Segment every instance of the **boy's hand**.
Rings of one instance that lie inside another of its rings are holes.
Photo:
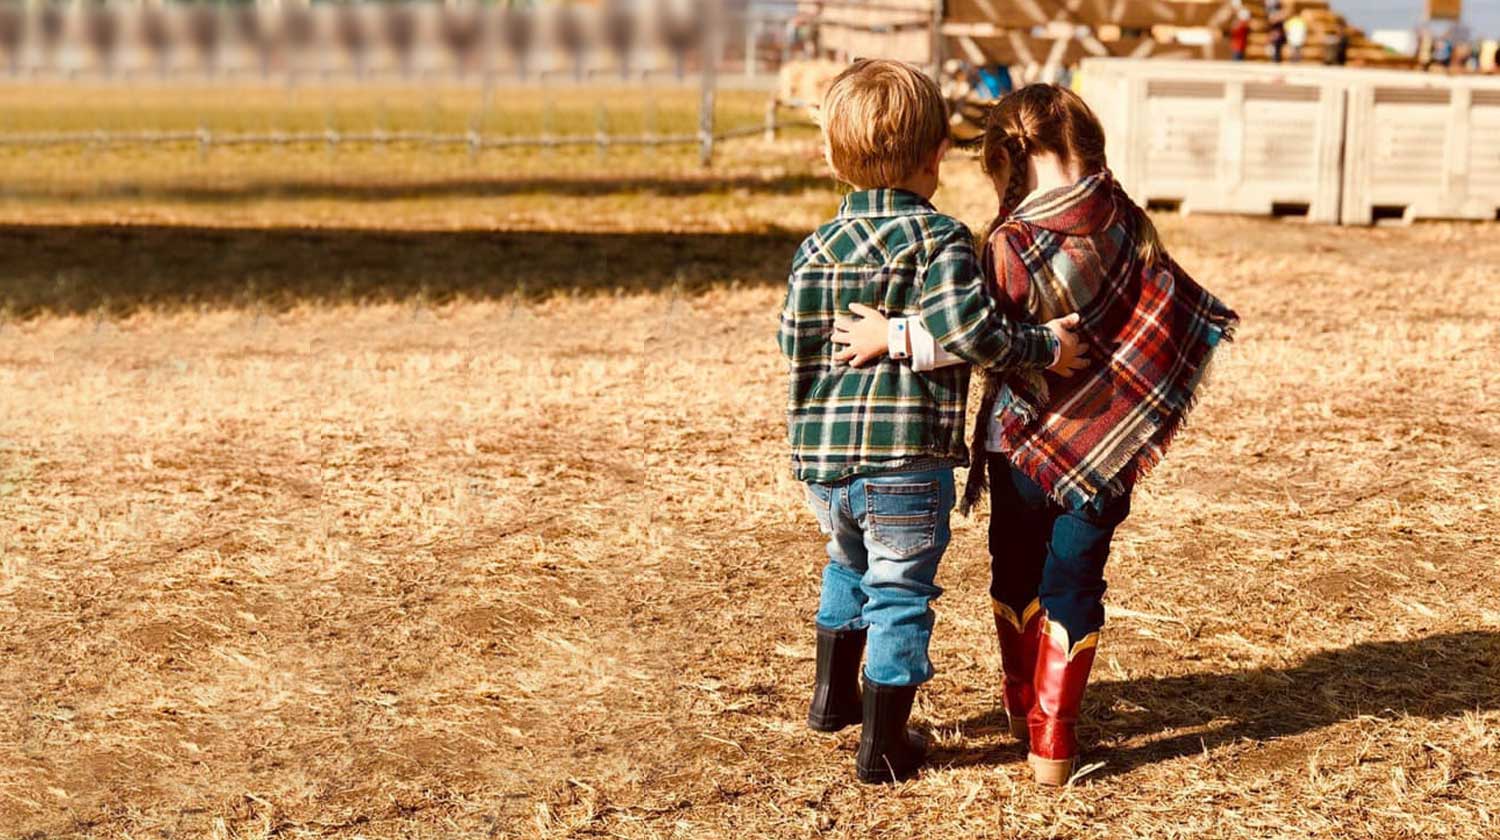
[[[857,321],[846,315],[837,316],[834,323],[833,344],[849,345],[834,355],[835,362],[847,362],[856,367],[862,367],[880,358],[888,352],[888,320],[876,309],[857,303],[850,305],[850,312],[860,317]]]
[[[1058,339],[1060,346],[1057,358],[1046,370],[1066,378],[1074,373],[1087,367],[1090,361],[1088,355],[1089,345],[1076,333],[1081,319],[1079,313],[1075,313],[1047,322],[1044,326],[1053,332]]]

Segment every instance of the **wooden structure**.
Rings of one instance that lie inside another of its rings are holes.
[[[1229,0],[985,0],[951,0],[942,29],[949,55],[977,65],[1072,67],[1085,57],[1131,57],[1228,58],[1223,35],[1236,10]]]
[[[856,58],[869,57],[891,58],[926,66],[934,65],[940,58],[941,45],[937,43],[935,31],[941,20],[943,0],[837,0],[837,2],[809,4],[816,14],[819,51],[845,62]]]
[[[1271,20],[1266,0],[912,0],[894,6],[887,0],[842,0],[829,4],[807,3],[802,8],[818,17],[821,52],[842,59],[869,56],[897,58],[931,66],[944,58],[958,58],[976,66],[997,65],[1023,69],[1026,80],[1055,77],[1057,70],[1074,67],[1086,57],[1176,58],[1221,60],[1230,58],[1229,33],[1241,9],[1249,14],[1251,30],[1247,59],[1269,61]],[[1341,33],[1348,35],[1347,61],[1354,66],[1403,66],[1411,59],[1394,55],[1375,44],[1330,8],[1328,0],[1283,0],[1282,13],[1301,15],[1309,29],[1301,62],[1322,63],[1327,45]]]
[[[1111,167],[1127,191],[1141,203],[1178,205],[1184,212],[1297,213],[1319,223],[1367,224],[1379,217],[1500,219],[1500,79],[1314,66],[1218,62],[1091,59],[1082,62],[1081,91],[1105,123]]]

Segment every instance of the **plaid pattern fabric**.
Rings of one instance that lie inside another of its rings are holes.
[[[833,319],[854,303],[869,305],[892,317],[920,315],[933,337],[953,354],[988,367],[1046,367],[1056,358],[1056,339],[1047,329],[1006,320],[985,290],[969,229],[911,192],[878,189],[852,193],[844,198],[837,216],[806,239],[795,255],[780,323],[779,344],[790,365],[788,419],[794,471],[799,480],[821,482],[914,468],[920,465],[962,465],[967,463],[964,429],[969,373],[966,365],[919,375],[907,364],[884,359],[861,369],[834,362]]]
[[[1140,210],[1106,171],[1024,202],[991,236],[984,249],[984,265],[994,268],[1008,311],[1041,322],[1079,311],[1082,332],[1100,363],[1068,379],[1047,375],[1009,374],[989,382],[981,415],[992,418],[987,449],[1004,452],[1013,464],[1063,505],[1080,506],[1105,491],[1119,493],[1156,465],[1191,409],[1200,380],[1218,344],[1231,339],[1239,317],[1163,253],[1149,266],[1138,255]],[[966,494],[965,504],[972,504],[985,480],[979,475]]]

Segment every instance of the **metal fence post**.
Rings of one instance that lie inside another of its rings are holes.
[[[714,117],[717,79],[716,77],[717,51],[710,46],[704,50],[703,65],[701,69],[701,85],[699,124],[700,164],[705,167],[711,166],[714,148]]]
[[[747,80],[753,81],[757,78],[759,71],[757,49],[762,21],[758,18],[747,18],[744,23],[746,34],[744,68],[744,74]]]

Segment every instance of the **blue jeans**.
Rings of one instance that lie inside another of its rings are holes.
[[[1003,455],[991,454],[987,463],[992,506],[988,537],[992,571],[991,596],[1020,616],[1031,601],[1039,598],[1050,620],[1063,624],[1072,643],[1103,627],[1105,614],[1102,600],[1107,587],[1103,574],[1114,532],[1130,513],[1130,493],[1099,497],[1078,508],[1065,508],[1050,498],[1037,483],[1013,467]]]
[[[928,652],[934,616],[929,603],[943,592],[934,582],[938,564],[950,540],[949,516],[955,501],[952,468],[861,477],[834,484],[808,483],[808,501],[827,540],[828,562],[824,569],[816,624],[830,630],[867,629],[865,678],[874,683],[897,686],[918,685],[931,679],[933,671]]]

